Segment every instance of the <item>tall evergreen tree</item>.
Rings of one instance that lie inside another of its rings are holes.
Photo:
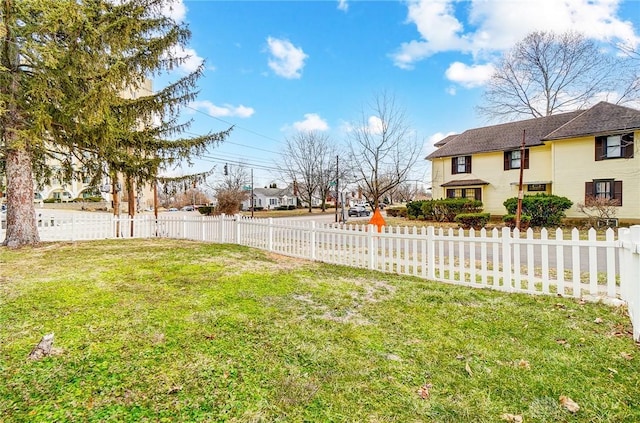
[[[140,93],[146,79],[174,69],[188,58],[175,55],[176,46],[185,46],[190,36],[189,28],[162,14],[163,7],[172,0],[56,0],[0,0],[0,158],[4,160],[4,169],[7,182],[7,230],[4,245],[15,247],[39,242],[33,203],[33,180],[46,181],[53,176],[53,169],[47,166],[51,158],[57,159],[62,165],[62,179],[78,178],[78,162],[84,176],[90,175],[97,181],[106,173],[123,173],[126,179],[141,182],[154,180],[160,167],[165,164],[199,155],[212,145],[223,141],[229,131],[193,137],[181,137],[190,122],[179,122],[179,110],[195,98],[197,80],[202,74],[202,67],[155,93],[142,91],[142,95],[125,98],[124,91]]]

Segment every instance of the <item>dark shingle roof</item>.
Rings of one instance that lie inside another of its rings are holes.
[[[427,157],[428,159],[494,151],[504,151],[517,148],[521,145],[523,133],[525,130],[525,144],[529,146],[540,145],[547,135],[578,116],[585,111],[576,111],[543,117],[472,129],[466,131],[461,134],[445,138],[447,142]]]
[[[444,145],[449,141],[454,138],[458,136],[458,134],[452,134],[435,143],[434,144],[435,147],[440,147]]]
[[[574,119],[568,122],[547,135],[543,140],[554,140],[589,135],[611,134],[613,132],[619,132],[640,129],[640,111],[630,108],[605,102],[600,102],[591,108],[585,111]]]

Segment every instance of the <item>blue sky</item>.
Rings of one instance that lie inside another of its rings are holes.
[[[192,57],[178,73],[186,72],[204,60],[207,68],[199,84],[200,96],[185,112],[185,117],[195,120],[189,132],[197,134],[225,129],[233,124],[235,128],[225,144],[212,149],[207,159],[196,161],[195,167],[183,169],[184,174],[216,168],[216,175],[221,176],[224,163],[234,166],[241,162],[254,171],[255,187],[275,182],[284,185],[275,171],[287,137],[299,130],[324,131],[338,145],[346,141],[349,124],[361,119],[367,103],[377,93],[385,90],[394,94],[397,102],[405,108],[411,125],[424,143],[423,157],[433,150],[433,143],[446,135],[487,124],[474,110],[481,100],[483,85],[500,55],[533,30],[551,30],[562,32],[573,29],[607,45],[626,43],[632,46],[640,46],[640,1],[594,0],[575,0],[365,1],[347,0],[301,1],[258,1],[174,0],[174,6],[165,12],[189,25],[193,35],[187,53]],[[430,181],[430,167],[428,161],[420,160],[411,178]],[[153,82],[156,88],[166,82],[165,78]],[[608,100],[615,100],[615,93],[608,93]]]

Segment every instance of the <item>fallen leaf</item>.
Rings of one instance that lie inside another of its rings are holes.
[[[603,319],[599,317],[597,317],[594,321],[594,323],[599,324],[603,322]]]
[[[570,398],[566,396],[562,395],[559,399],[562,406],[572,413],[576,413],[580,409],[579,405]]]
[[[423,399],[428,399],[430,396],[430,389],[432,388],[432,384],[428,383],[424,385],[418,390],[418,392],[419,396]]]
[[[501,415],[502,420],[504,420],[510,423],[521,423],[523,422],[523,418],[521,415],[517,415],[506,413]]]
[[[180,385],[176,385],[172,387],[169,389],[168,394],[173,394],[177,393],[183,389],[184,388]]]
[[[556,341],[559,345],[563,345],[567,343],[568,342],[564,339],[556,339]]]
[[[471,368],[468,362],[465,365],[465,369],[467,373],[468,373],[470,377],[473,377],[473,373]]]
[[[627,360],[631,360],[633,359],[633,355],[625,352],[621,352],[620,355],[623,358]]]
[[[205,335],[205,338],[209,340],[212,340],[216,338],[216,335],[212,333],[210,334]]]
[[[607,370],[613,374],[618,374],[618,371],[612,368],[607,368]]]
[[[457,355],[456,358],[458,360],[464,360],[465,358],[465,356],[463,355]]]
[[[583,305],[585,305],[587,302],[584,300],[580,300],[578,304]]]
[[[530,363],[527,361],[523,359],[521,359],[518,363],[518,365],[519,367],[529,369],[530,367]]]
[[[557,308],[561,309],[565,309],[566,307],[565,305],[560,303],[556,303],[555,306]]]

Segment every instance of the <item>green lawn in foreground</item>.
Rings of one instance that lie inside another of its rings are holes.
[[[294,260],[236,246],[177,241],[140,241],[46,244],[34,249],[0,250],[0,422],[100,421],[365,422],[500,422],[505,413],[522,416],[525,422],[640,422],[640,369],[638,349],[629,335],[630,323],[623,310],[596,304],[582,304],[572,299],[530,296],[469,289],[410,278]],[[36,362],[26,356],[45,333],[55,332],[55,345],[63,351]],[[559,396],[570,396],[581,408],[575,415],[560,406]],[[430,383],[429,395],[417,393]]]

